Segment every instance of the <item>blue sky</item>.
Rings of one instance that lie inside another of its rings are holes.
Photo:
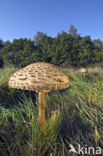
[[[12,41],[15,38],[25,37],[33,39],[33,38],[37,31],[41,31],[45,33],[50,36],[54,37],[56,36],[58,32],[64,31],[68,32],[69,28],[72,23],[77,29],[79,34],[83,36],[88,35],[90,35],[92,39],[99,39],[103,40],[103,0],[1,0],[0,3],[0,38],[4,41],[8,40]]]

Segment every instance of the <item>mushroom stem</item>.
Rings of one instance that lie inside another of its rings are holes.
[[[39,121],[42,128],[42,129],[46,129],[47,124],[45,116],[45,92],[39,92],[38,96],[39,98]]]
[[[84,78],[86,75],[86,73],[84,73]]]

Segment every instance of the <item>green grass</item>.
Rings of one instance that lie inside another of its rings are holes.
[[[46,99],[46,116],[48,124],[46,131],[41,131],[38,121],[38,99],[37,94],[27,92],[19,90],[8,88],[8,80],[11,74],[18,69],[6,67],[5,69],[0,69],[0,155],[3,156],[24,156],[22,155],[29,156],[76,156],[75,153],[69,153],[69,144],[73,144],[76,149],[78,144],[82,146],[95,147],[101,147],[103,151],[103,75],[102,68],[90,68],[88,73],[85,78],[83,76],[78,70],[64,69],[65,74],[70,77],[70,86],[68,89],[60,91],[53,91],[47,94]]]

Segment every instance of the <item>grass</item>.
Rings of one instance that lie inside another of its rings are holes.
[[[0,155],[3,156],[19,156],[17,155],[24,156],[22,155],[29,156],[76,156],[76,153],[69,153],[70,145],[71,143],[77,149],[79,143],[83,148],[85,145],[89,147],[96,147],[100,146],[103,151],[103,75],[102,68],[98,67],[99,68],[89,68],[89,72],[84,79],[83,75],[77,70],[64,69],[65,75],[69,76],[71,84],[69,88],[65,90],[57,91],[53,91],[47,94],[46,99],[46,117],[48,121],[48,126],[46,132],[41,130],[39,126],[38,119],[38,98],[36,93],[32,92],[27,92],[19,90],[8,88],[8,80],[11,74],[18,69],[6,67],[5,69],[0,69]]]

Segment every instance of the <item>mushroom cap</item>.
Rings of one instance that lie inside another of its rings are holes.
[[[37,62],[29,65],[16,72],[10,77],[9,84],[10,87],[15,88],[26,90],[29,90],[38,92],[43,91],[48,92],[52,90],[58,90],[66,88],[68,88],[70,84],[69,78],[59,69],[53,65],[48,63],[41,62]]]
[[[87,69],[86,68],[82,68],[81,70],[80,68],[81,73],[86,73],[87,71]]]

